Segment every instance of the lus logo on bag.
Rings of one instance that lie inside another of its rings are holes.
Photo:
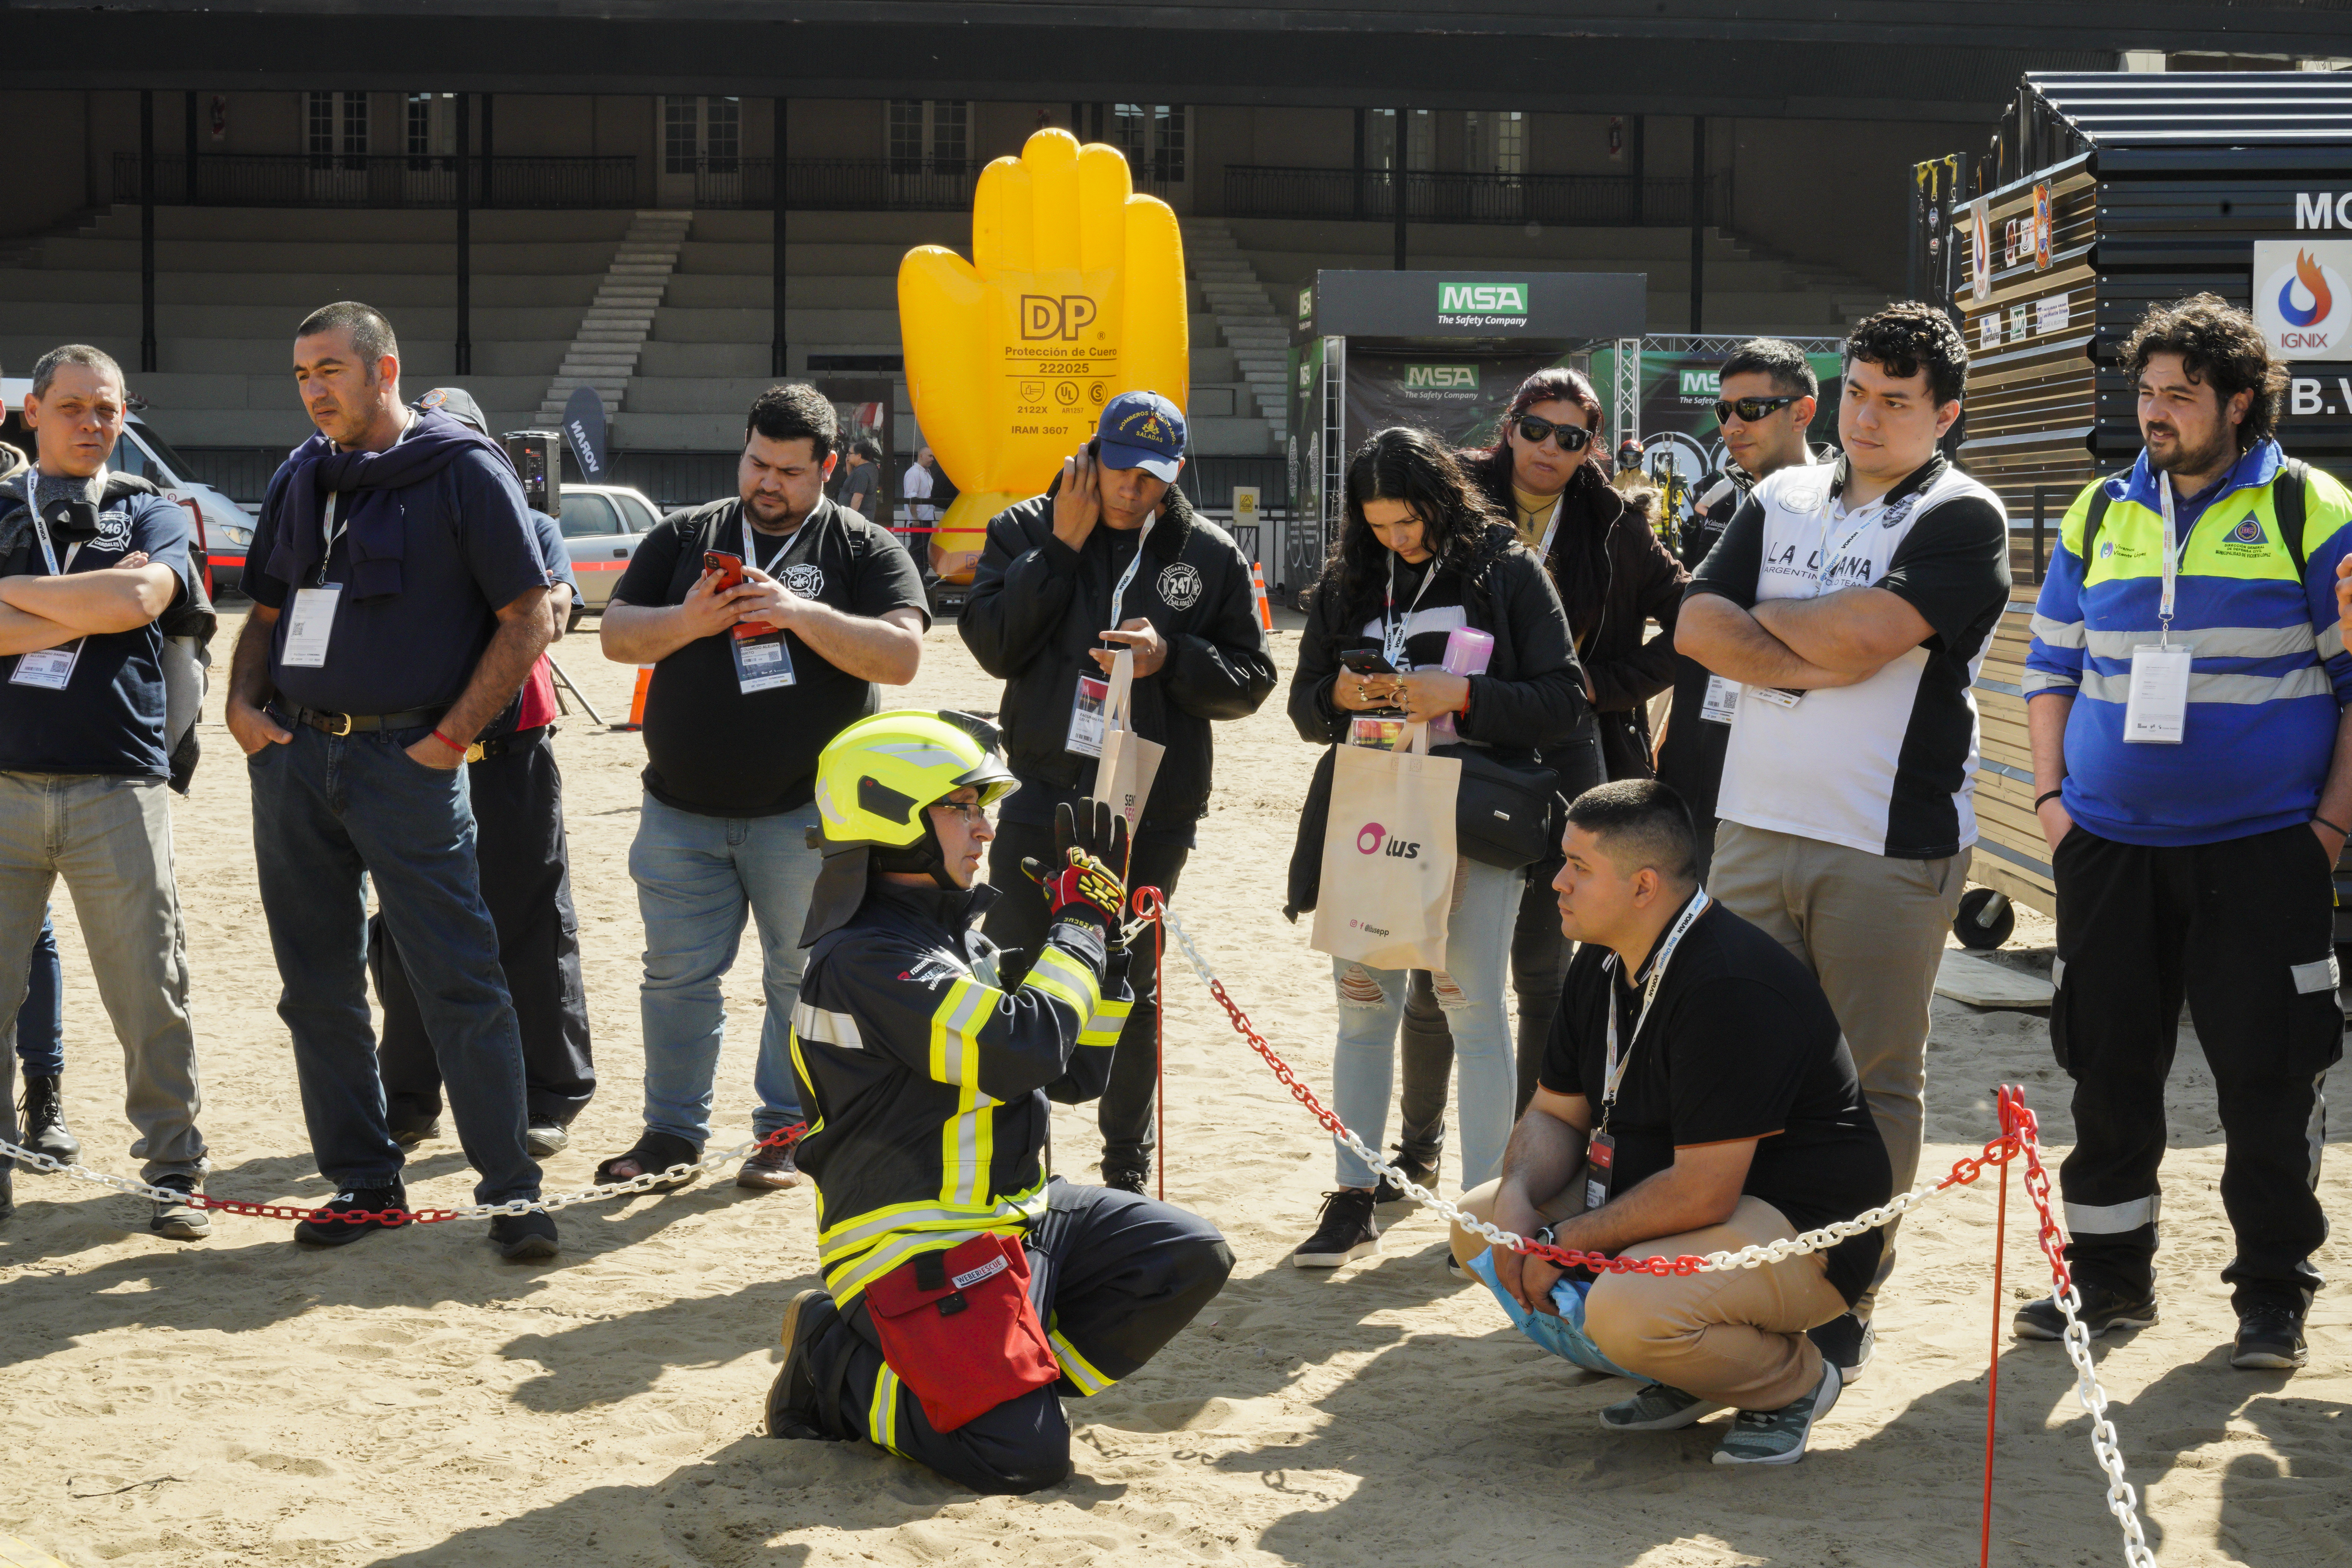
[[[1358,833],[1355,843],[1360,854],[1372,855],[1382,853],[1385,840],[1385,854],[1394,858],[1417,858],[1420,847],[1418,842],[1391,838],[1383,826],[1377,823],[1367,823]]]

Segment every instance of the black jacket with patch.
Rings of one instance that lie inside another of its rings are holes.
[[[1007,509],[992,519],[959,630],[983,669],[1005,681],[1001,717],[1010,765],[1020,777],[1083,792],[1094,785],[1095,759],[1066,749],[1077,679],[1100,670],[1090,656],[1101,632],[1128,618],[1147,617],[1171,647],[1160,670],[1134,683],[1134,724],[1139,734],[1167,748],[1139,826],[1186,829],[1204,813],[1213,784],[1213,721],[1241,719],[1255,711],[1272,691],[1277,675],[1254,605],[1250,563],[1228,533],[1193,512],[1180,489],[1172,487],[1140,547],[1145,557],[1116,614],[1110,602],[1118,576],[1132,555],[1136,535],[1098,524],[1076,552],[1054,535],[1052,510],[1059,479],[1045,493]]]

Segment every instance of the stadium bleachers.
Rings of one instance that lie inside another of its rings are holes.
[[[447,212],[161,207],[157,218],[158,372],[132,375],[154,425],[182,449],[281,450],[309,433],[286,369],[289,331],[306,310],[334,298],[361,298],[388,311],[401,333],[412,388],[461,380],[501,430],[539,423],[544,399],[561,400],[565,357],[607,331],[585,317],[637,216],[626,211],[478,211],[472,216],[474,374],[454,377],[454,216]],[[771,377],[772,217],[765,211],[697,211],[614,412],[614,448],[644,454],[726,451],[738,440],[743,409]],[[1318,268],[1390,266],[1393,234],[1384,222],[1187,218],[1194,452],[1249,458],[1280,450],[1280,357],[1296,287]],[[795,372],[870,376],[902,355],[896,310],[896,268],[908,247],[926,242],[969,249],[969,217],[959,213],[795,212],[787,258],[788,336]],[[91,341],[135,366],[140,319],[139,212],[121,205],[79,226],[13,247],[0,258],[0,365],[18,372],[59,341]],[[1654,331],[1688,330],[1688,231],[1660,227],[1519,229],[1415,225],[1410,235],[1414,266],[1646,272]],[[1833,334],[1884,298],[1859,280],[1775,258],[1714,230],[1706,237],[1706,330]],[[916,438],[899,375],[901,446]]]

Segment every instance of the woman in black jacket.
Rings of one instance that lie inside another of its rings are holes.
[[[1484,499],[1457,458],[1427,431],[1392,427],[1371,437],[1349,461],[1342,531],[1313,591],[1288,710],[1303,739],[1334,746],[1316,773],[1292,861],[1289,915],[1316,904],[1334,756],[1360,714],[1400,711],[1415,723],[1450,715],[1461,742],[1438,747],[1439,754],[1475,747],[1502,763],[1536,767],[1541,748],[1572,735],[1587,717],[1583,683],[1558,595],[1539,563]],[[1463,1188],[1494,1176],[1513,1120],[1513,1070],[1504,980],[1507,950],[1527,873],[1459,858],[1443,973],[1412,974],[1333,960],[1340,1021],[1334,1067],[1333,1110],[1360,1138],[1378,1148],[1387,1118],[1399,1022],[1409,980],[1429,985],[1453,1028],[1462,1075]],[[1328,1198],[1316,1233],[1292,1255],[1298,1267],[1333,1267],[1378,1247],[1373,1173],[1360,1157],[1340,1145],[1338,1191]],[[1463,625],[1490,633],[1495,644],[1485,673],[1460,677],[1441,668],[1449,633]],[[1360,676],[1343,667],[1343,652],[1379,647],[1400,674]]]
[[[1647,701],[1673,683],[1672,633],[1687,574],[1656,535],[1648,515],[1609,483],[1601,405],[1589,382],[1574,370],[1558,367],[1538,372],[1520,384],[1499,426],[1493,447],[1465,456],[1483,492],[1543,559],[1568,616],[1593,713],[1565,742],[1544,748],[1543,763],[1559,773],[1563,800],[1607,780],[1652,775]],[[1511,968],[1517,1011],[1517,1110],[1530,1100],[1572,949],[1563,935],[1550,883],[1561,864],[1556,855],[1530,869],[1512,942]],[[1415,985],[1408,996],[1403,1026],[1403,1135],[1398,1160],[1409,1172],[1433,1171],[1442,1147],[1443,1116],[1453,1045],[1444,1013],[1426,986]],[[1383,1202],[1402,1197],[1402,1190],[1382,1187]],[[1656,638],[1646,637],[1653,620],[1663,629]]]

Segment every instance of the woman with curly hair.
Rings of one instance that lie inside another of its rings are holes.
[[[1312,594],[1288,710],[1303,739],[1334,747],[1347,742],[1358,714],[1401,711],[1416,723],[1451,715],[1461,743],[1509,765],[1536,766],[1543,748],[1568,739],[1589,719],[1584,683],[1558,595],[1538,559],[1481,493],[1460,460],[1431,432],[1401,427],[1380,431],[1358,450],[1348,467],[1342,529]],[[1376,1148],[1385,1130],[1401,1015],[1409,980],[1428,986],[1451,1026],[1462,1072],[1462,1183],[1465,1191],[1494,1176],[1515,1113],[1512,1050],[1504,990],[1505,964],[1528,874],[1464,858],[1458,861],[1444,973],[1383,971],[1334,959],[1340,1026],[1334,1063],[1334,1109],[1349,1128]],[[1341,1145],[1337,1180],[1315,1233],[1292,1257],[1298,1267],[1334,1267],[1378,1248],[1373,1171]],[[1332,769],[1328,754],[1310,790],[1291,868],[1289,915],[1317,903]],[[1465,625],[1490,633],[1495,644],[1485,672],[1463,677],[1442,668],[1448,634]],[[1341,654],[1370,644],[1391,647],[1395,674],[1360,675],[1344,668]]]

